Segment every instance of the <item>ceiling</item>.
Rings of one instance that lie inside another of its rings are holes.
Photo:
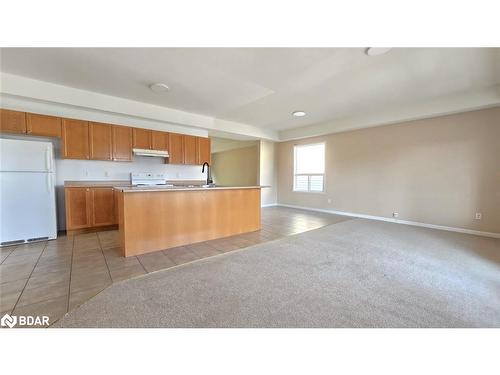
[[[71,87],[185,111],[281,132],[322,123],[330,122],[334,131],[335,121],[358,118],[362,115],[374,115],[382,111],[386,113],[442,101],[446,98],[465,93],[478,93],[500,85],[500,49],[476,48],[395,48],[385,55],[370,57],[365,54],[363,48],[1,48],[0,71]],[[148,88],[154,82],[165,82],[171,89],[165,93],[155,93]],[[308,115],[299,119],[290,115],[294,110],[304,110]]]

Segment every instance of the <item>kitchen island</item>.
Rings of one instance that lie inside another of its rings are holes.
[[[209,240],[260,230],[261,222],[260,186],[249,186],[183,187],[133,186],[131,187],[115,187],[115,196],[118,216],[120,243],[124,256],[128,257]]]

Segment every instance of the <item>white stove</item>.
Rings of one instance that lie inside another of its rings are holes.
[[[170,184],[167,184],[167,179],[166,174],[162,173],[150,173],[144,172],[142,173],[131,173],[130,176],[131,184],[135,186],[142,185],[151,186],[155,185],[174,186]]]

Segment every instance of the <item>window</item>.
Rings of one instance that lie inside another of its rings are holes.
[[[296,145],[294,147],[294,183],[293,190],[303,192],[324,192],[324,186],[325,154],[325,143],[317,143],[319,144]]]

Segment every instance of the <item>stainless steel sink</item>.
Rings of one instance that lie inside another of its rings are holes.
[[[186,185],[181,187],[188,188],[212,188],[218,186],[214,184],[208,184],[210,185],[204,184],[202,185]]]

